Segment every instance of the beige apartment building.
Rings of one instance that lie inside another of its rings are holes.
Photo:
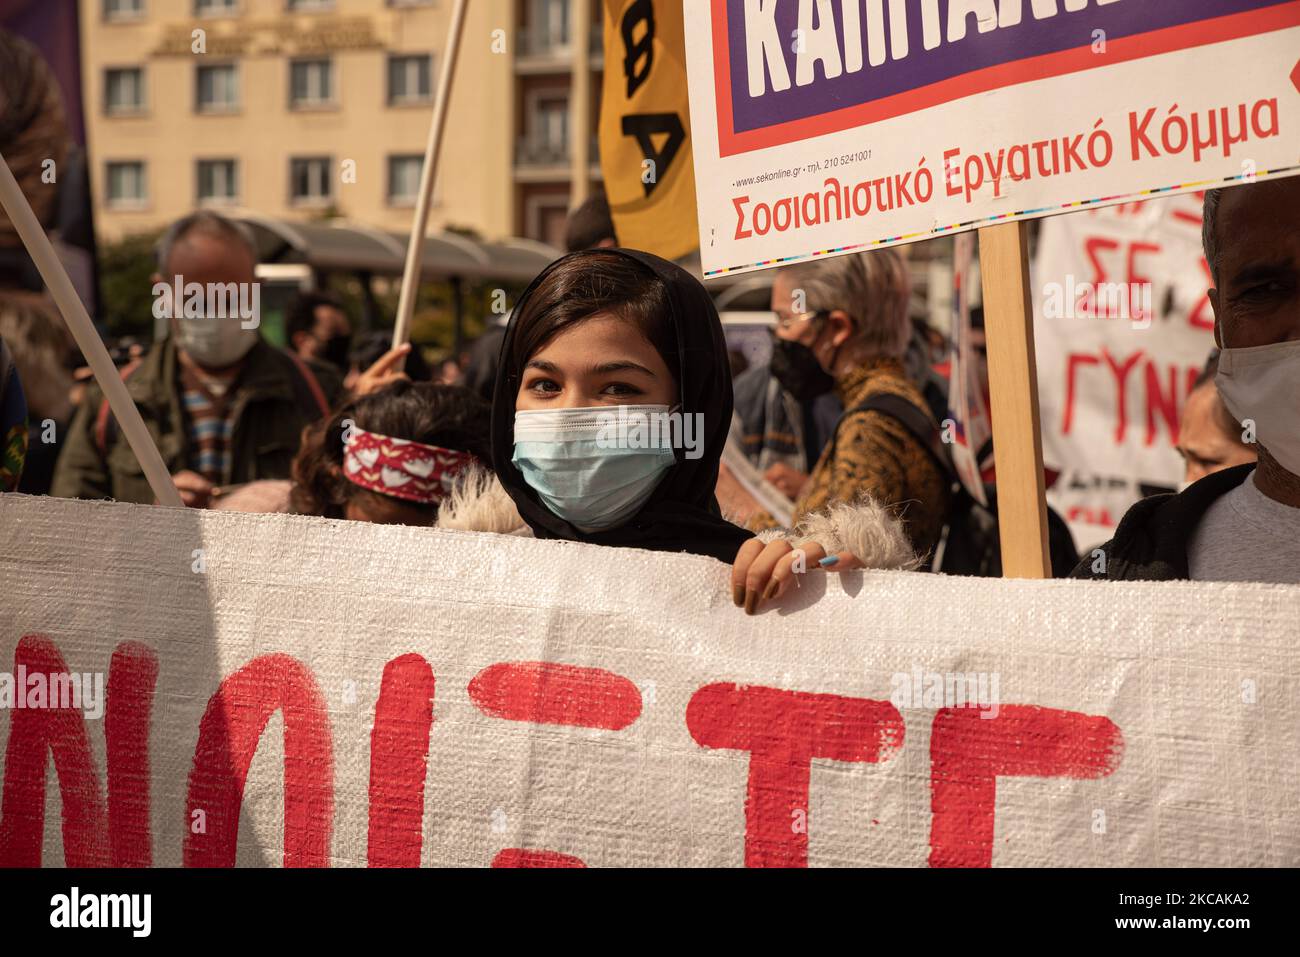
[[[454,0],[82,0],[82,47],[89,148],[98,233],[107,239],[156,228],[197,207],[223,208],[290,220],[335,218],[401,232],[410,226]],[[595,0],[470,0],[429,228],[470,227],[489,239],[515,234],[559,243],[566,211],[600,180],[595,145],[601,70],[600,4]]]

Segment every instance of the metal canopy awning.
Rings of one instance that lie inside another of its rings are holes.
[[[251,214],[233,216],[253,231],[261,263],[306,265],[314,270],[364,272],[380,275],[401,276],[405,263],[407,236],[350,222],[330,223],[308,223],[277,220]],[[514,238],[488,243],[451,233],[441,233],[424,239],[421,276],[428,279],[490,279],[527,283],[547,265],[561,255],[560,251],[539,242]]]

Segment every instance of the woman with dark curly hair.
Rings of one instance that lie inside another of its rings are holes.
[[[442,503],[468,479],[478,484],[491,479],[490,407],[464,388],[400,380],[374,393],[355,399],[339,408],[331,418],[304,429],[303,445],[293,465],[290,511],[300,514],[391,524],[430,526],[437,520]]]

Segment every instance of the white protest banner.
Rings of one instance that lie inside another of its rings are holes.
[[[0,865],[677,865],[1300,865],[1299,587],[979,580],[896,572],[810,573],[781,605],[753,618],[731,605],[728,568],[711,559],[489,535],[329,521],[0,496],[0,747],[4,754]]]
[[[1194,193],[1163,200],[1119,205],[1044,222],[1034,268],[1035,317],[1045,465],[1060,474],[1047,498],[1071,527],[1078,547],[1086,550],[1109,539],[1129,505],[1153,491],[1175,489],[1185,473],[1176,447],[1182,411],[1193,382],[1204,366],[1213,345],[1214,316],[1206,292],[1211,283],[1201,246],[1201,199]]]
[[[1295,0],[1072,0],[1025,3],[1021,0],[697,0],[688,0],[686,39],[703,268],[708,276],[933,237],[942,233],[1137,198],[1300,172],[1300,3]]]

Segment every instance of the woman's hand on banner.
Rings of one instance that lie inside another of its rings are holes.
[[[732,571],[733,600],[737,607],[743,607],[747,614],[755,614],[762,603],[778,599],[787,592],[795,581],[795,576],[812,569],[824,571],[840,571],[864,568],[863,563],[850,553],[828,555],[826,549],[817,542],[809,541],[796,547],[786,540],[780,539],[765,543],[757,537],[746,542],[738,552]]]

